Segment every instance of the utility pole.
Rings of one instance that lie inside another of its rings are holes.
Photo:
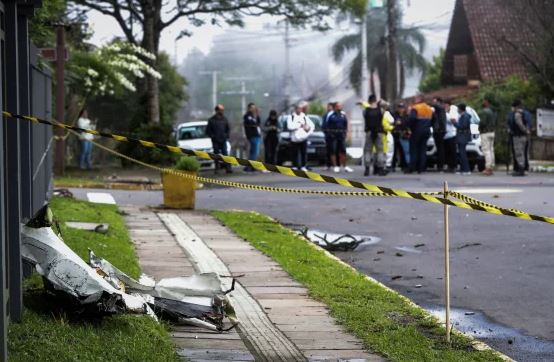
[[[287,20],[285,23],[285,33],[284,37],[285,55],[285,65],[284,90],[284,94],[285,98],[284,103],[285,112],[289,112],[288,111],[290,104],[290,83],[291,79],[290,66],[290,50],[292,46],[291,43],[289,26],[289,22]]]
[[[369,80],[367,59],[368,55],[367,50],[367,9],[365,9],[361,20],[361,79],[360,96],[365,100],[369,95]]]
[[[247,91],[246,88],[246,81],[250,80],[254,80],[256,78],[242,77],[229,77],[224,79],[227,79],[225,80],[239,81],[241,86],[240,91],[229,91],[221,92],[221,94],[226,95],[236,95],[241,96],[241,114],[245,114],[246,112],[246,96],[254,93],[251,91]]]
[[[217,81],[218,83],[217,75],[220,71],[200,71],[199,74],[204,75],[211,75],[212,79],[212,98],[213,108],[214,110],[217,105]]]
[[[387,0],[386,4],[387,20],[387,34],[386,38],[387,46],[387,64],[386,93],[387,101],[392,103],[396,102],[398,96],[398,71],[397,67],[398,65],[397,42],[397,26],[396,22],[398,18],[397,0]]]
[[[56,111],[56,121],[64,123],[65,118],[65,86],[64,82],[65,74],[65,27],[62,23],[56,26]],[[56,127],[54,131],[57,137],[56,142],[54,162],[54,174],[61,177],[64,173],[65,157],[65,148],[64,129]]]

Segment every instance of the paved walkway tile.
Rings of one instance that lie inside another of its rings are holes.
[[[292,278],[275,262],[235,235],[211,216],[195,211],[157,211],[135,207],[124,207],[126,221],[135,244],[143,272],[157,279],[172,276],[186,276],[198,272],[216,271],[221,275],[244,275],[238,278],[237,289],[229,295],[241,323],[236,330],[220,334],[189,326],[175,326],[172,331],[172,337],[179,355],[188,360],[197,361],[384,361],[382,357],[364,351],[362,344],[357,338],[348,333],[329,316],[327,306],[310,298],[306,289]]]

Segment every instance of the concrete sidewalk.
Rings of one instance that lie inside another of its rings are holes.
[[[180,211],[154,210],[132,206],[120,208],[128,214],[125,218],[131,237],[134,241],[142,270],[156,279],[172,276],[186,276],[198,272],[216,272],[222,275],[245,275],[239,278],[235,291],[229,296],[241,325],[235,330],[220,334],[186,326],[174,327],[172,335],[180,357],[194,361],[347,361],[384,361],[382,357],[364,351],[361,341],[344,331],[329,314],[325,305],[310,298],[306,289],[296,282],[275,262],[255,249],[247,242],[239,238],[209,215],[194,211]],[[225,283],[230,283],[230,278],[224,278]]]

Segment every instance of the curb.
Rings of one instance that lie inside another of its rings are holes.
[[[123,190],[132,191],[158,191],[163,190],[163,186],[160,184],[139,184],[117,183],[112,183],[108,182],[104,183],[100,182],[94,182],[83,184],[73,184],[54,181],[54,188],[80,188],[103,189]]]
[[[412,300],[397,292],[373,278],[365,274],[361,273],[353,267],[340,259],[328,251],[308,240],[304,237],[296,233],[292,230],[284,226],[277,220],[265,214],[254,212],[256,214],[267,217],[281,226],[292,234],[302,239],[316,250],[321,251],[329,258],[359,274],[364,276],[368,281],[377,285],[399,297],[411,306],[420,310],[431,320],[433,320],[440,325],[444,325],[445,323],[440,321],[438,318],[432,315],[426,310],[412,301]],[[459,331],[452,326],[451,333],[466,337],[470,339],[473,348],[478,351],[490,351],[506,362],[515,362],[515,360],[500,352],[494,349],[485,343],[478,340],[474,337],[463,333]]]

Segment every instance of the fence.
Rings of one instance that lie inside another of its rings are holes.
[[[4,122],[0,127],[0,149],[2,153],[0,160],[0,360],[7,360],[7,328],[9,321],[20,322],[22,315],[22,264],[20,250],[20,224],[32,216],[37,209],[45,203],[51,184],[51,158],[48,146],[53,131],[45,127],[32,127],[28,125]],[[51,118],[51,78],[49,74],[38,69],[35,55],[37,50],[30,44],[28,34],[28,18],[34,14],[34,8],[41,5],[40,1],[0,0],[0,106],[15,112],[34,112],[46,118]]]

